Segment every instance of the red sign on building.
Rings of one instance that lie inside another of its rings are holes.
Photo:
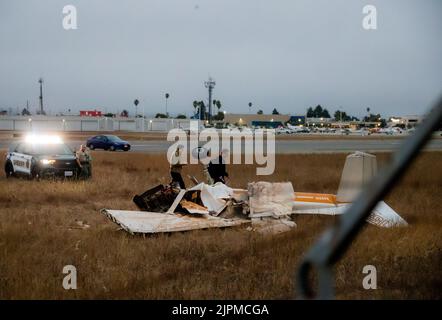
[[[93,110],[81,110],[80,112],[80,116],[98,117],[100,117],[102,116],[102,112],[101,111]]]

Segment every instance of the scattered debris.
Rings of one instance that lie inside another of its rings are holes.
[[[327,194],[294,192],[293,185],[289,182],[270,183],[270,182],[250,182],[247,189],[233,189],[220,182],[210,185],[200,183],[189,189],[181,189],[170,186],[159,185],[133,198],[133,201],[141,211],[132,211],[101,209],[102,213],[123,229],[132,234],[144,234],[185,231],[199,229],[232,227],[244,224],[249,224],[248,230],[254,231],[265,234],[275,234],[289,231],[297,225],[292,218],[298,214],[310,214],[339,215],[345,213],[352,201],[358,194],[361,188],[376,174],[377,168],[376,157],[359,151],[347,157],[337,195]],[[394,210],[381,200],[367,221],[372,224],[383,227],[403,226],[408,224]]]
[[[208,215],[209,214],[209,210],[205,207],[196,203],[183,199],[180,203],[181,207],[185,209],[190,213],[197,214],[204,214]]]
[[[87,222],[79,220],[75,220],[75,224],[74,226],[70,226],[69,229],[89,229],[90,227],[90,226]]]

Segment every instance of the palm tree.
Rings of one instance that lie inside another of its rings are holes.
[[[136,99],[134,100],[134,104],[136,108],[135,117],[137,117],[137,107],[139,103],[139,101],[140,100]]]
[[[206,118],[206,107],[203,101],[199,101],[198,103],[199,107],[200,118],[201,120],[205,120]]]
[[[251,111],[252,103],[250,102],[248,103],[249,109],[249,114]]]
[[[193,103],[194,111],[194,115],[196,115],[197,109],[199,105],[198,101],[194,100]]]
[[[168,102],[167,104],[168,101],[169,96],[170,97],[169,93],[167,93],[165,94],[166,104],[166,115],[168,116],[167,106]]]
[[[367,122],[370,121],[370,108],[368,107],[366,108],[367,114],[366,120]]]

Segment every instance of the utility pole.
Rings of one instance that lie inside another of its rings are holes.
[[[206,80],[204,83],[206,88],[208,88],[209,99],[208,118],[209,123],[211,123],[212,117],[212,91],[216,84],[216,83],[210,76],[207,82]]]
[[[39,81],[40,87],[40,94],[39,98],[40,106],[40,114],[42,115],[44,114],[43,101],[43,89],[42,91],[43,78],[39,78],[38,83]]]

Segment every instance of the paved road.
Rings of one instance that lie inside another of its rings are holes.
[[[371,139],[351,140],[338,139],[334,140],[276,140],[276,153],[324,153],[361,151],[375,152],[386,151],[393,151],[397,149],[404,140],[394,139],[375,140]],[[131,151],[140,152],[150,152],[154,153],[161,152],[165,152],[171,144],[171,142],[161,140],[145,141],[135,140],[130,142],[132,146]],[[427,150],[433,150],[442,151],[442,139],[433,139],[427,147]],[[0,140],[0,149],[7,148],[13,140]],[[85,141],[68,141],[67,144],[74,148],[76,148]]]

